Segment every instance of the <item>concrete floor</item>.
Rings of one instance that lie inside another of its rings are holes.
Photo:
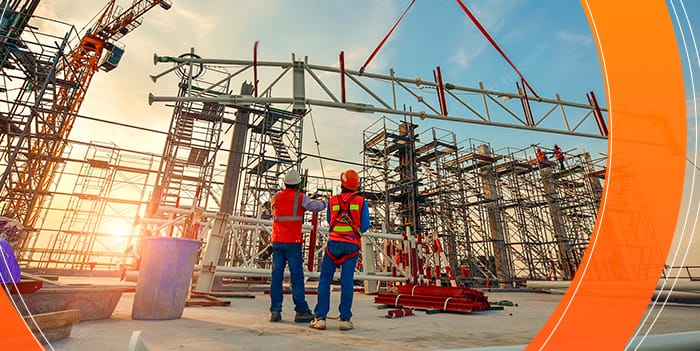
[[[256,298],[228,298],[232,305],[224,307],[186,307],[181,319],[144,321],[130,319],[134,293],[124,293],[111,319],[76,323],[73,327],[71,337],[51,344],[51,348],[58,351],[126,350],[133,331],[141,331],[141,338],[151,351],[168,350],[354,350],[439,350],[491,346],[527,344],[545,322],[562,295],[527,292],[493,292],[486,292],[490,302],[509,300],[519,305],[497,310],[484,311],[468,314],[436,313],[431,315],[419,310],[415,315],[392,319],[386,318],[387,310],[378,308],[373,296],[356,293],[353,307],[355,330],[341,332],[337,328],[337,320],[329,319],[327,331],[311,330],[307,324],[293,323],[294,313],[290,295],[285,295],[283,323],[269,323],[269,296],[261,292],[252,293]],[[668,304],[650,334],[659,334],[700,330],[700,305]],[[338,291],[334,291],[331,298],[332,306],[330,317],[337,316]],[[306,295],[312,309],[316,301],[316,295]]]

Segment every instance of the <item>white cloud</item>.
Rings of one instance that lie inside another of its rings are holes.
[[[505,0],[490,0],[492,1],[469,4],[467,5],[470,10],[478,20],[486,29],[492,35],[499,32],[502,28],[506,26],[506,22],[504,19],[508,18],[513,12],[516,9],[521,5],[523,1]],[[466,20],[471,22],[465,15]]]
[[[469,48],[465,47],[461,47],[457,49],[455,53],[449,58],[450,62],[455,63],[463,69],[469,69],[471,61],[480,55],[486,47],[486,43],[482,43],[474,47]]]
[[[557,32],[557,36],[562,42],[588,47],[593,45],[593,37],[588,33],[580,34],[574,33],[570,31],[563,30]]]

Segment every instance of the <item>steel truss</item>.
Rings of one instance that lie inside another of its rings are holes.
[[[591,104],[583,104],[556,99],[536,98],[528,96],[522,92],[515,93],[487,90],[482,83],[478,89],[447,83],[443,85],[418,78],[413,79],[396,77],[393,70],[387,75],[356,71],[334,67],[309,64],[307,57],[303,62],[292,57],[292,62],[258,61],[162,56],[154,55],[155,64],[172,62],[178,65],[228,66],[232,72],[231,77],[253,81],[253,76],[270,76],[270,83],[256,96],[232,95],[207,98],[199,97],[156,96],[149,94],[149,103],[183,101],[215,102],[233,106],[249,104],[293,106],[294,110],[304,111],[309,106],[320,106],[345,109],[350,111],[442,120],[560,134],[601,139],[607,139],[607,128],[604,123],[606,111],[591,99]],[[273,96],[272,91],[282,81],[290,81],[293,87],[291,96]],[[450,113],[435,107],[440,105],[438,90],[444,90]],[[316,84],[310,88],[306,88],[307,76]],[[314,91],[316,96],[308,97],[306,91]],[[156,77],[169,73],[165,71]],[[598,133],[590,132],[597,129]]]

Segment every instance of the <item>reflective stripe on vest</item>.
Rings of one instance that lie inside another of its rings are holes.
[[[339,241],[360,244],[360,237],[359,228],[361,225],[361,207],[364,203],[364,199],[358,195],[350,193],[345,193],[332,197],[330,200],[330,206],[331,212],[330,217],[333,224],[331,227],[331,232],[329,236],[329,240]],[[345,223],[337,223],[336,220],[341,210],[341,203],[343,203],[343,196],[347,197],[349,201],[348,208],[348,214],[352,220],[352,225]]]
[[[302,229],[304,209],[301,203],[303,199],[304,193],[293,189],[285,189],[276,194],[272,201],[273,211],[272,242],[289,243],[301,243],[303,240],[302,233]]]
[[[294,198],[293,210],[292,211],[293,216],[284,216],[274,217],[274,220],[279,221],[299,221],[303,220],[303,216],[296,216],[293,214],[297,214],[299,203],[300,197],[304,194],[302,193],[297,191]]]

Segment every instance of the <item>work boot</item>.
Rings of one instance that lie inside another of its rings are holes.
[[[271,322],[280,322],[282,319],[281,315],[281,311],[271,311],[270,323]]]
[[[339,325],[339,329],[342,330],[350,330],[354,328],[353,323],[349,320],[340,320]]]
[[[326,320],[317,317],[313,319],[310,324],[310,328],[321,330],[325,330],[326,328]]]
[[[306,311],[304,312],[298,312],[296,313],[294,321],[297,323],[308,323],[314,320],[314,314],[310,311]]]

